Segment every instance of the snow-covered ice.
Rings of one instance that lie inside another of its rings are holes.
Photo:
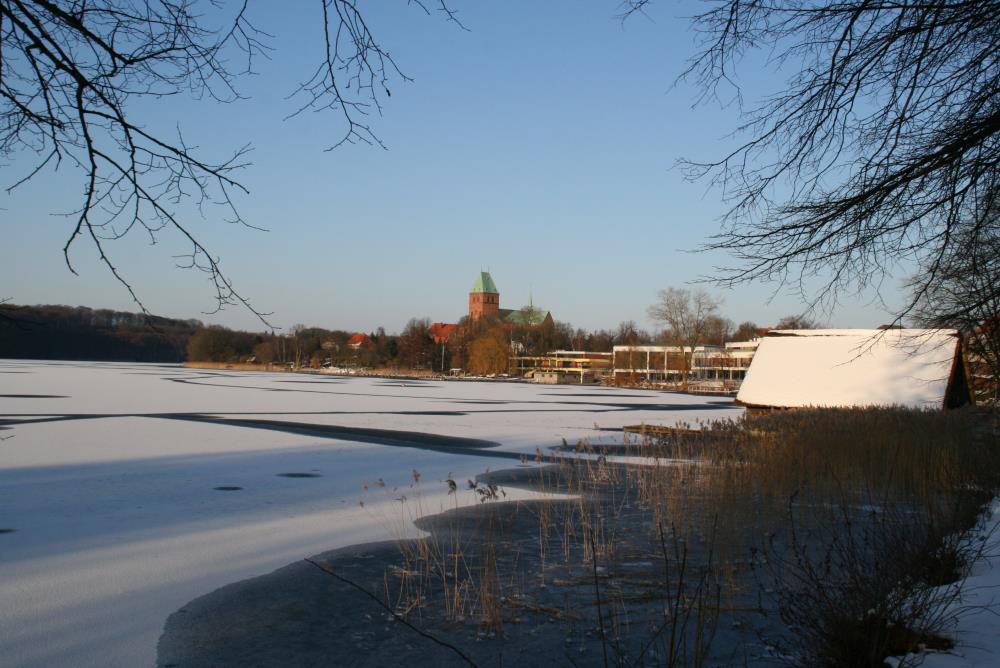
[[[190,600],[226,584],[269,571],[315,553],[355,543],[417,535],[411,519],[478,499],[460,483],[486,471],[518,465],[517,455],[585,439],[602,443],[621,438],[613,430],[629,424],[670,424],[736,416],[742,412],[727,399],[594,387],[379,379],[194,370],[164,365],[0,361],[0,426],[0,495],[0,531],[0,565],[0,664],[16,666],[151,665],[155,660],[156,643],[166,617]],[[448,450],[333,439],[308,432],[309,425],[405,431],[497,442],[495,448]],[[459,483],[460,494],[449,497],[445,481],[450,473]],[[292,426],[253,429],[265,420]],[[283,477],[283,473],[312,474],[319,477]]]

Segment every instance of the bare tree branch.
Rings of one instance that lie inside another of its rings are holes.
[[[721,319],[716,315],[721,302],[702,289],[690,290],[670,287],[659,291],[657,302],[646,309],[650,319],[666,326],[668,337],[683,347],[682,351],[683,369],[683,386],[686,390],[688,383],[688,373],[691,367],[691,359],[695,347],[704,343],[710,330],[720,327]]]
[[[971,380],[980,400],[1000,400],[1000,293],[997,288],[1000,283],[1000,232],[994,227],[982,230],[964,227],[958,231],[959,237],[945,256],[934,259],[934,266],[911,280],[913,314],[922,325],[938,328],[957,328],[964,333],[973,378]],[[924,277],[927,272],[933,272],[935,280],[929,284]]]
[[[113,257],[110,243],[139,231],[155,244],[160,233],[173,232],[191,247],[177,265],[205,272],[214,292],[217,311],[234,304],[249,309],[268,327],[267,314],[254,307],[222,269],[219,258],[200,242],[180,205],[191,202],[204,218],[210,212],[225,222],[254,228],[239,211],[235,198],[249,194],[238,176],[249,164],[249,143],[221,159],[209,159],[185,141],[179,127],[175,138],[150,130],[131,110],[133,101],[182,95],[221,102],[242,99],[236,84],[252,71],[255,58],[269,56],[268,35],[250,22],[247,0],[0,0],[0,156],[10,158],[19,153],[34,153],[38,158],[6,187],[9,193],[44,171],[68,164],[84,176],[81,203],[69,216],[73,223],[63,249],[66,266],[75,274],[71,253],[82,239],[90,243],[107,269],[147,315],[147,308]],[[294,114],[307,110],[335,110],[348,128],[334,146],[357,141],[383,146],[365,118],[373,108],[380,113],[392,80],[409,81],[372,33],[356,5],[349,0],[320,0],[325,47],[315,74],[295,91],[306,99]],[[439,8],[447,20],[463,28],[455,13],[442,2]],[[233,55],[242,56],[243,68],[232,67]]]
[[[703,178],[718,187],[729,208],[721,233],[704,247],[729,253],[737,262],[715,278],[724,286],[765,279],[796,287],[812,305],[835,302],[840,294],[878,286],[902,265],[915,261],[928,270],[920,279],[926,289],[936,278],[936,266],[963,241],[975,237],[958,233],[959,227],[980,231],[998,225],[988,215],[1000,184],[1000,5],[993,0],[929,0],[918,2],[885,0],[803,3],[792,0],[712,0],[710,9],[692,19],[702,42],[683,77],[699,87],[699,101],[739,102],[738,146],[714,162],[681,162],[689,179]],[[782,87],[755,106],[744,108],[735,68],[756,50],[785,82]],[[624,17],[645,10],[649,0],[629,0],[623,4]],[[916,306],[911,302],[900,310],[900,318]],[[821,288],[810,287],[818,277]]]

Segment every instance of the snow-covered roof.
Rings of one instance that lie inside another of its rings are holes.
[[[763,338],[779,336],[818,337],[854,337],[859,336],[870,338],[888,333],[896,333],[901,335],[905,338],[924,337],[936,334],[942,334],[952,337],[957,335],[956,330],[908,329],[889,329],[885,330],[877,329],[789,329],[785,330],[770,330]]]
[[[762,339],[737,396],[737,401],[748,406],[777,407],[831,407],[897,405],[921,408],[944,408],[954,372],[962,366],[954,364],[960,351],[958,335],[955,330],[924,330],[918,329],[852,330],[773,330]]]

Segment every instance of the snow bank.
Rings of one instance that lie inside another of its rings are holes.
[[[928,653],[921,664],[925,668],[995,668],[1000,662],[1000,623],[998,619],[1000,594],[1000,502],[994,502],[991,511],[991,517],[983,529],[973,540],[981,540],[984,544],[984,558],[975,565],[972,572],[963,585],[961,600],[953,604],[953,611],[958,614],[958,626],[954,632],[955,648],[947,653]]]

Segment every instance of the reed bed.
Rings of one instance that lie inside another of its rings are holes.
[[[702,425],[701,431],[682,429],[659,435],[648,450],[654,458],[686,458],[716,470],[699,502],[716,508],[726,518],[725,531],[741,525],[758,527],[755,564],[762,591],[772,592],[766,605],[778,612],[787,630],[771,640],[789,664],[817,666],[882,666],[888,656],[902,656],[899,665],[919,662],[919,648],[946,648],[962,581],[984,545],[966,538],[1000,488],[1000,443],[995,412],[972,409],[947,412],[876,408],[863,410],[810,410],[773,413]],[[669,489],[677,483],[655,466],[637,472],[638,484],[659,515],[682,515],[692,496]]]
[[[509,644],[537,643],[547,661],[628,666],[742,665],[765,661],[814,666],[881,666],[888,656],[902,655],[898,665],[917,662],[920,648],[946,647],[961,583],[984,544],[966,539],[1000,486],[1000,441],[995,414],[972,409],[944,413],[895,409],[794,411],[682,427],[612,447],[581,442],[524,457],[518,469],[486,475],[468,483],[481,502],[479,509],[459,508],[418,522],[431,536],[417,541],[399,541],[400,562],[387,570],[382,595],[395,612],[447,635],[462,648],[475,641],[481,661],[489,647],[495,663]],[[551,496],[551,501],[505,502],[504,486],[527,487]],[[620,465],[612,458],[623,451],[644,456],[649,466]]]

